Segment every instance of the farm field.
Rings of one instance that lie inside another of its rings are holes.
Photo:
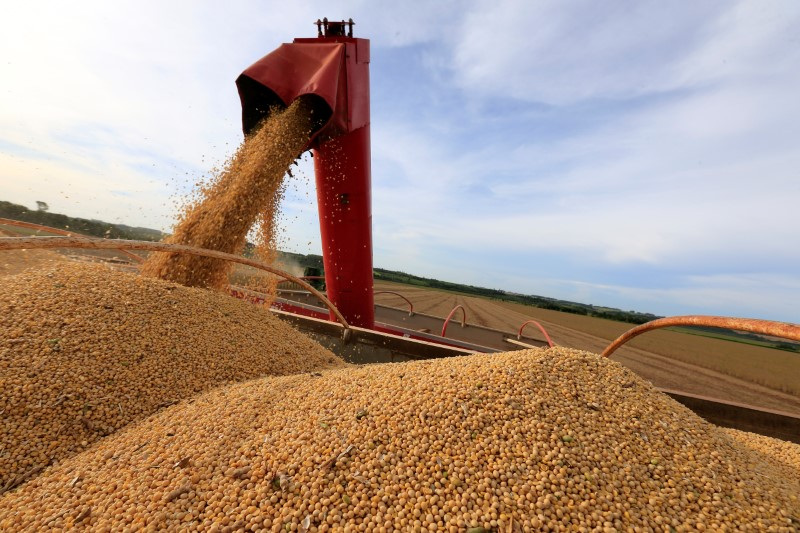
[[[800,414],[800,355],[793,353],[746,344],[667,330],[658,330],[633,339],[612,355],[612,359],[619,361],[660,387],[765,408]],[[444,317],[458,304],[466,309],[468,323],[515,333],[526,320],[535,319],[544,326],[555,344],[599,353],[618,336],[635,326],[631,324],[555,311],[393,282],[375,281],[375,291],[392,291],[401,293],[413,303],[415,312]],[[396,296],[380,294],[375,297],[376,303],[401,308],[407,305]],[[541,335],[535,327],[529,325],[523,335],[541,339]]]

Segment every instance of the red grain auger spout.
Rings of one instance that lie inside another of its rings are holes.
[[[285,107],[300,96],[315,99],[315,109],[323,115],[319,127],[309,144],[314,158],[319,215],[326,285],[329,297],[351,324],[367,328],[374,327],[373,275],[372,270],[370,130],[369,73],[369,39],[352,38],[353,22],[333,22],[317,20],[318,34],[317,38],[298,38],[289,44],[284,44],[245,70],[236,81],[242,104],[243,129],[247,135],[273,107]]]

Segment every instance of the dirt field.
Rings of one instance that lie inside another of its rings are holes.
[[[615,353],[612,358],[619,361],[660,387],[777,410],[800,414],[800,355],[782,351],[665,330],[646,334],[631,341]],[[634,325],[531,307],[390,282],[376,281],[375,291],[387,290],[401,293],[413,303],[415,312],[444,317],[458,304],[466,309],[468,323],[516,333],[523,322],[533,318],[542,324],[556,344],[600,353],[613,340]],[[390,295],[376,295],[376,303],[405,309],[408,305],[397,297]],[[530,324],[523,333],[533,338],[543,338],[537,329]]]

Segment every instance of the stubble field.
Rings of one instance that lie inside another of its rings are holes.
[[[800,354],[667,330],[659,330],[637,337],[611,356],[660,387],[770,409],[800,414]],[[635,326],[626,323],[554,311],[427,288],[384,281],[375,281],[375,291],[392,291],[401,293],[413,303],[415,312],[444,317],[458,304],[466,309],[468,323],[516,333],[523,322],[534,318],[544,326],[555,344],[599,353],[618,336]],[[376,303],[401,308],[407,305],[396,296],[380,294],[375,297]],[[534,326],[528,326],[523,334],[534,338],[543,338]]]

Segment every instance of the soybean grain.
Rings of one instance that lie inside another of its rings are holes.
[[[800,508],[798,482],[617,363],[586,352],[557,348],[322,371],[321,376],[305,375],[259,379],[214,390],[189,403],[183,402],[102,441],[96,447],[68,460],[0,500],[0,527],[16,531],[74,528],[78,520],[95,531],[394,531],[510,532],[547,531],[797,531]]]
[[[0,278],[0,481],[0,493],[35,475],[40,469],[84,449],[102,437],[160,409],[219,385],[271,374],[288,374],[344,365],[338,357],[272,315],[268,310],[221,294],[121,272],[103,266],[64,261],[58,265]]]

